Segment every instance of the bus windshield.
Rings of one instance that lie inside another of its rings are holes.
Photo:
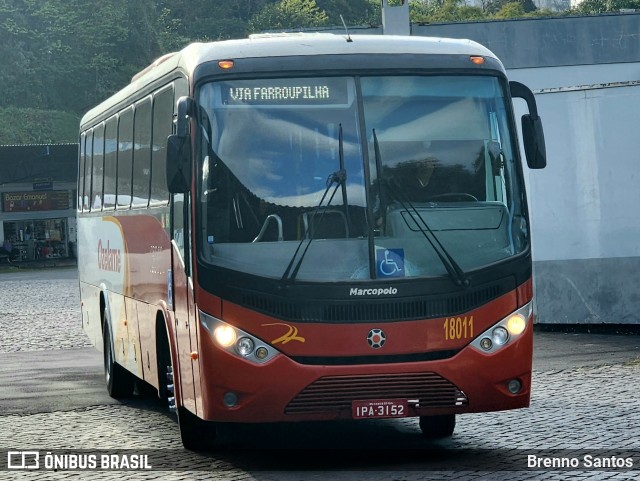
[[[296,271],[298,281],[339,281],[405,277],[441,277],[448,273],[433,244],[433,237],[466,273],[518,254],[528,246],[528,231],[521,186],[503,81],[491,76],[348,76],[340,77],[290,78],[215,81],[202,86],[198,97],[203,119],[202,151],[198,184],[201,259],[210,264],[263,277],[281,278],[301,245],[310,243]],[[341,170],[347,173],[345,181],[332,185],[332,181]]]

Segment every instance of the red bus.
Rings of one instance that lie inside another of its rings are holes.
[[[471,41],[415,37],[282,34],[188,46],[180,52],[164,56],[135,77],[130,85],[86,114],[81,121],[79,171],[78,253],[83,327],[95,346],[104,352],[106,386],[113,397],[131,396],[136,379],[153,386],[177,414],[182,441],[186,449],[212,448],[217,423],[418,417],[424,436],[443,437],[453,434],[456,414],[521,408],[530,405],[533,307],[531,235],[512,97],[524,98],[529,112],[521,117],[524,150],[529,168],[545,167],[544,136],[533,95],[523,84],[508,81],[503,65],[489,50]]]

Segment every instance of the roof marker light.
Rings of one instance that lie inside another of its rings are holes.
[[[234,67],[234,61],[232,60],[221,60],[218,62],[218,66],[222,69],[225,70],[230,69]]]
[[[485,58],[481,56],[470,56],[470,61],[476,65],[480,65],[484,64],[485,60]]]

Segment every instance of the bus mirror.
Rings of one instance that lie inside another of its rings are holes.
[[[166,170],[168,190],[171,194],[189,192],[191,185],[191,159],[190,136],[170,135],[167,140],[167,149]]]
[[[175,133],[180,136],[188,136],[189,132],[189,119],[193,114],[195,110],[195,103],[193,99],[184,95],[177,100],[177,109],[176,128]]]
[[[526,158],[529,168],[534,169],[541,169],[546,167],[546,151],[544,135],[542,123],[537,111],[537,106],[533,92],[526,86],[520,82],[510,81],[509,85],[512,97],[522,98],[526,102],[529,113],[522,116],[522,132]]]
[[[540,117],[529,114],[522,115],[522,131],[526,158],[528,167],[532,169],[540,169],[545,168],[547,161],[544,134]]]

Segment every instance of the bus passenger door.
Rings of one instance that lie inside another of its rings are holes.
[[[196,414],[195,392],[193,362],[191,353],[197,350],[197,343],[192,344],[192,330],[195,338],[196,321],[193,285],[191,280],[190,243],[190,230],[189,197],[184,194],[172,194],[171,213],[172,247],[172,264],[174,328],[178,358],[182,400],[182,405]]]

